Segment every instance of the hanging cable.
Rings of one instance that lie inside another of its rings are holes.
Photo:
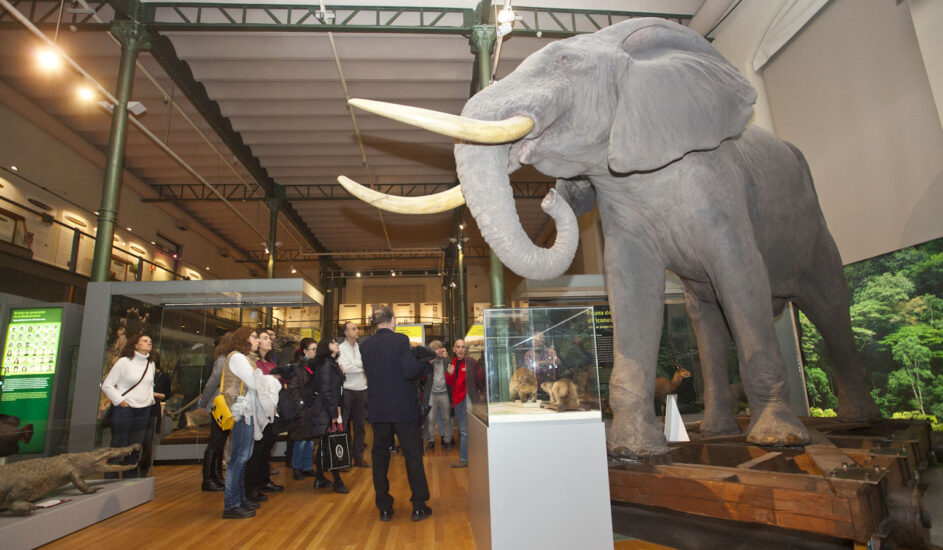
[[[354,110],[350,108],[348,103],[351,98],[334,40],[332,32],[328,32],[328,36],[344,93],[347,110],[350,116],[356,138],[362,158],[362,162],[367,174],[367,180],[371,189],[376,189],[376,182],[368,161],[362,137],[359,128]],[[393,249],[391,241],[382,210],[378,208],[376,210],[378,215],[388,248]],[[324,1],[320,0],[320,9],[322,14],[327,15],[325,8]]]

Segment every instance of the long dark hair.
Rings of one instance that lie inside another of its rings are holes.
[[[134,359],[135,349],[137,344],[142,337],[149,336],[143,332],[139,332],[127,338],[125,345],[122,351],[121,355],[130,359]]]
[[[320,342],[318,344],[315,353],[314,361],[319,362],[325,358],[333,355],[328,345],[334,340],[330,338],[325,338]]]
[[[295,351],[294,358],[294,362],[297,363],[303,359],[304,359],[304,350],[308,348],[311,344],[316,341],[312,338],[305,337],[300,341],[299,348]]]

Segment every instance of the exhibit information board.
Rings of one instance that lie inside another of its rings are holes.
[[[33,436],[28,443],[20,443],[20,453],[43,453],[52,388],[57,362],[62,319],[62,308],[12,308],[6,333],[0,374],[3,383],[0,395],[0,414],[17,417],[25,424],[33,423]]]

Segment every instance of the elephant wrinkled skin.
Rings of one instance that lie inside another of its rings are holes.
[[[837,249],[825,223],[805,160],[795,147],[748,123],[756,95],[752,87],[703,37],[678,24],[649,18],[625,21],[594,33],[552,43],[526,59],[514,72],[468,100],[462,117],[496,121],[523,114],[534,120],[534,128],[523,138],[507,145],[456,144],[456,167],[467,204],[492,249],[508,267],[527,278],[549,278],[564,272],[572,260],[578,229],[573,222],[557,226],[557,240],[549,250],[534,246],[521,229],[508,183],[508,174],[527,163],[559,180],[551,202],[571,205],[577,216],[598,204],[605,237],[605,268],[615,334],[615,363],[609,389],[614,419],[609,441],[611,455],[629,457],[659,455],[668,450],[654,413],[653,398],[666,269],[683,279],[687,306],[696,333],[705,382],[704,434],[737,433],[727,379],[726,350],[733,337],[752,414],[747,439],[753,443],[777,445],[807,443],[808,432],[788,406],[785,367],[774,332],[773,317],[790,300],[818,326],[834,360],[841,416],[861,420],[878,417],[853,342],[848,313],[849,294]]]

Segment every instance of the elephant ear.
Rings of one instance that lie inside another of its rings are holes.
[[[723,141],[740,133],[751,116],[757,93],[740,73],[721,56],[703,37],[683,26],[666,22],[660,22],[634,31],[622,41],[622,47],[629,60],[621,82],[616,82],[618,102],[610,137],[608,160],[610,169],[619,173],[654,170],[680,158],[690,151],[714,149]]]

